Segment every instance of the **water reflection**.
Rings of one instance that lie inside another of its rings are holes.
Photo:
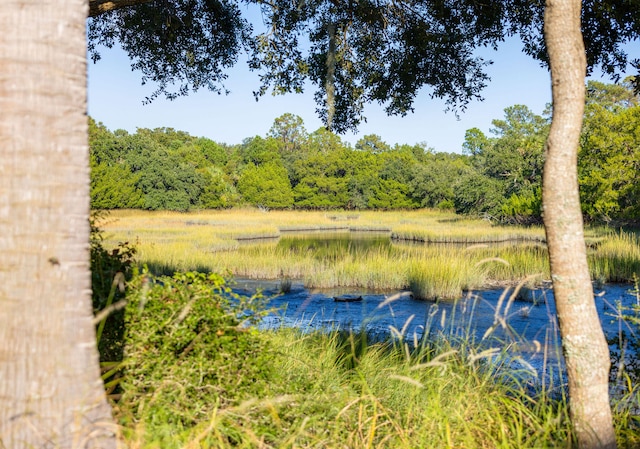
[[[363,255],[371,251],[388,251],[392,246],[391,240],[388,233],[370,232],[352,232],[348,231],[328,232],[320,231],[312,233],[307,232],[303,233],[289,233],[282,235],[276,245],[276,249],[293,254],[312,254],[315,259],[322,260],[336,256],[343,256],[344,254],[357,255]]]

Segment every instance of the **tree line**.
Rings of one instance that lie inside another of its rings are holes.
[[[112,131],[90,118],[91,200],[94,209],[132,208],[181,211],[249,205],[268,208],[325,209],[409,209],[425,207],[447,209],[466,214],[477,214],[508,222],[527,223],[541,221],[541,182],[544,148],[550,125],[550,111],[538,115],[522,104],[505,108],[503,118],[493,120],[489,136],[476,128],[467,130],[461,154],[438,152],[424,144],[388,144],[375,134],[363,136],[353,147],[325,128],[308,133],[300,117],[290,114],[278,117],[267,135],[248,138],[238,145],[227,145],[169,128],[139,129],[133,134],[120,130]],[[640,188],[634,181],[640,172],[640,108],[630,80],[619,85],[588,81],[586,107],[579,157],[579,179],[584,214],[590,221],[637,220],[640,216]]]

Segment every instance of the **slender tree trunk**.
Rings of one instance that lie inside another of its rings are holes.
[[[336,58],[336,27],[334,23],[330,23],[327,28],[329,39],[329,43],[326,62],[327,70],[325,89],[327,97],[327,123],[326,128],[330,131],[332,131],[335,112],[335,80]]]
[[[577,177],[577,156],[585,99],[586,56],[581,31],[581,0],[547,0],[544,21],[545,39],[550,60],[553,104],[553,117],[546,148],[543,182],[543,212],[550,257],[551,272],[569,384],[571,420],[581,449],[616,448],[608,390],[610,355],[595,306],[585,247]]]
[[[87,142],[85,21],[87,16],[87,0],[3,0],[0,10],[0,231],[0,448],[53,448],[116,447],[114,428],[100,377],[91,306],[89,259],[89,167]]]

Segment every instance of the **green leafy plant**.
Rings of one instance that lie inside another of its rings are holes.
[[[90,224],[90,258],[92,278],[92,298],[94,313],[97,318],[98,331],[97,340],[101,362],[114,362],[122,360],[122,340],[124,327],[124,317],[123,306],[125,282],[131,278],[136,259],[137,249],[128,242],[122,242],[112,249],[107,249],[104,244],[104,235],[97,223],[105,218],[105,212],[95,212],[92,216]]]
[[[146,441],[157,441],[161,447],[181,447],[180,434],[209,419],[216,410],[237,405],[246,399],[263,397],[269,389],[269,376],[271,369],[267,340],[252,325],[265,314],[263,302],[259,296],[246,297],[234,294],[222,275],[192,272],[178,273],[171,277],[154,277],[147,272],[134,275],[127,297],[125,347],[125,376],[122,383],[123,395],[118,405],[122,421],[144,429]],[[173,429],[170,435],[166,433],[167,426]]]

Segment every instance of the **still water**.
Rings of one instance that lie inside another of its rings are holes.
[[[290,293],[278,294],[279,281],[237,280],[236,292],[250,294],[260,289],[268,299],[268,304],[273,310],[263,323],[263,327],[295,326],[305,331],[339,329],[365,330],[375,337],[382,338],[391,337],[402,338],[410,343],[418,341],[426,332],[431,336],[439,335],[452,340],[472,337],[481,349],[507,350],[511,363],[529,374],[533,382],[558,383],[564,370],[561,354],[553,294],[550,289],[538,290],[543,299],[536,304],[517,300],[509,302],[511,290],[496,289],[467,292],[456,302],[433,302],[412,299],[407,292],[373,292],[360,289],[356,290],[337,289],[308,290],[300,283],[293,283]],[[615,339],[621,330],[632,331],[618,318],[617,303],[631,307],[638,300],[629,285],[608,285],[596,290],[596,305],[607,338]],[[362,296],[362,302],[336,302],[333,297],[344,294]]]

